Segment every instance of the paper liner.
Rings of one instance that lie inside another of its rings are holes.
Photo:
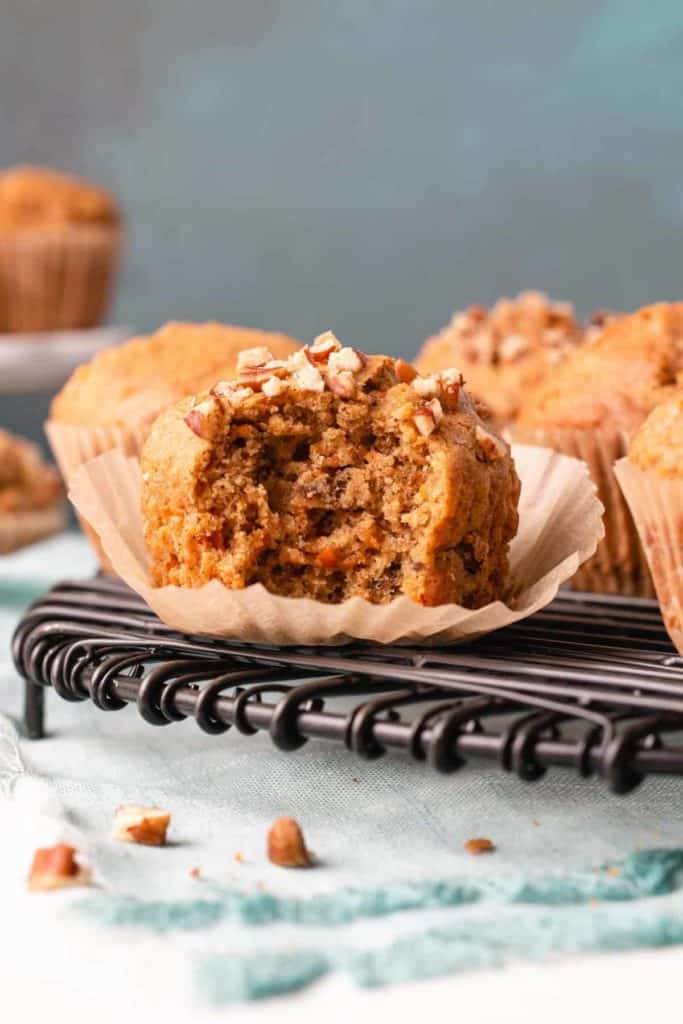
[[[403,596],[385,605],[375,605],[357,597],[336,605],[270,594],[260,583],[232,591],[216,580],[196,589],[173,586],[152,587],[140,508],[141,475],[138,461],[114,449],[83,465],[72,480],[69,498],[97,532],[115,571],[137,592],[166,624],[182,632],[258,643],[315,645],[361,639],[384,643],[403,642],[451,643],[481,635],[526,617],[553,600],[558,589],[595,550],[602,533],[602,508],[584,464],[546,449],[514,445],[513,453],[522,483],[520,506],[520,530],[511,547],[511,578],[515,596],[509,605],[497,600],[475,611],[451,604],[428,609]]]
[[[628,458],[623,458],[615,465],[615,472],[637,527],[650,568],[667,630],[678,651],[683,654],[683,481],[660,477],[657,473],[644,471],[632,464]]]
[[[64,530],[66,525],[66,507],[64,502],[60,501],[44,509],[13,514],[0,514],[0,555],[8,554],[14,551]]]
[[[60,423],[52,420],[45,422],[44,428],[54,455],[67,487],[82,464],[116,447],[129,456],[138,456],[149,429],[148,423],[127,427],[117,426],[87,427]],[[79,515],[79,522],[84,532],[94,549],[102,568],[107,572],[114,573],[113,568],[100,542],[95,530]]]
[[[98,326],[104,318],[112,292],[120,245],[120,233],[116,228],[95,226],[68,226],[60,229],[17,232],[0,237],[0,332],[32,332]]]
[[[626,455],[628,440],[621,431],[601,429],[582,429],[544,428],[523,431],[516,424],[512,430],[515,441],[546,446],[572,457],[584,460],[597,487],[597,493],[605,509],[604,519],[605,535],[593,558],[584,563],[569,583],[574,590],[631,596],[653,597],[655,593],[651,575],[638,533],[616,478],[613,467],[616,461]]]

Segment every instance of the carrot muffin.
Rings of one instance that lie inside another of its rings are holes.
[[[0,429],[0,554],[5,554],[25,545],[48,536],[64,528],[65,516],[62,486],[56,471],[44,462],[37,447],[28,441]]]
[[[605,508],[605,537],[594,557],[574,577],[573,586],[592,591],[647,596],[653,594],[652,582],[637,532],[614,475],[613,462],[625,455],[629,441],[653,408],[672,394],[683,367],[683,303],[660,303],[612,320],[595,340],[587,343],[556,367],[542,386],[529,396],[513,429],[515,439],[544,445],[586,460]]]
[[[421,373],[429,373],[455,364],[461,368],[469,390],[490,409],[494,420],[503,426],[516,418],[528,389],[539,384],[545,377],[549,369],[558,363],[583,337],[570,303],[552,301],[540,292],[526,290],[513,299],[500,298],[490,310],[476,304],[454,315],[449,325],[424,343],[414,363]]]
[[[117,204],[109,192],[88,182],[44,168],[24,166],[9,169],[0,174],[0,332],[27,332],[91,327],[101,323],[105,315],[113,285],[121,231],[121,217]]]
[[[260,582],[272,593],[338,603],[357,595],[379,605],[403,594],[426,606],[454,602],[474,609],[504,595],[509,543],[517,530],[519,482],[507,444],[485,427],[463,391],[461,374],[455,369],[420,378],[407,363],[343,347],[329,331],[286,360],[274,358],[265,347],[241,354],[237,379],[219,382],[211,390],[167,409],[156,421],[142,452],[143,516],[154,584],[198,587],[214,579],[233,589]]]
[[[267,345],[277,357],[287,357],[300,344],[286,335],[219,323],[169,323],[151,335],[134,338],[122,345],[97,353],[90,363],[78,367],[53,401],[46,431],[64,477],[68,480],[83,462],[111,448],[121,448],[128,454],[137,455],[153,421],[163,409],[183,397],[210,387],[216,380],[234,375],[237,355],[245,348]],[[106,568],[107,562],[98,546],[98,552]],[[85,527],[91,539],[93,533]]]
[[[683,390],[679,390],[653,410],[634,436],[629,448],[628,457],[617,463],[616,473],[632,514],[647,557],[667,629],[679,652],[683,653]]]

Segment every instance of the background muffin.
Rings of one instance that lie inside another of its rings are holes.
[[[63,489],[56,470],[44,463],[36,446],[0,428],[0,554],[4,554],[56,532],[65,526],[65,514]]]
[[[46,432],[66,482],[84,461],[114,447],[122,448],[127,454],[138,455],[153,421],[165,407],[183,397],[209,387],[219,379],[234,375],[237,355],[246,348],[265,345],[278,357],[285,357],[297,349],[299,343],[283,334],[218,323],[169,323],[151,335],[135,338],[120,346],[99,352],[91,362],[77,368],[53,401]],[[99,556],[107,566],[106,559],[97,544]],[[93,540],[92,533],[84,523],[84,528]]]
[[[596,339],[583,345],[552,371],[545,382],[526,401],[512,432],[516,440],[545,445],[586,460],[605,508],[605,537],[593,559],[580,569],[572,582],[578,589],[645,596],[653,594],[652,580],[635,527],[613,471],[614,462],[625,455],[630,439],[653,408],[672,394],[683,365],[683,303],[661,303],[609,321]]]
[[[118,254],[121,229],[121,216],[114,198],[105,190],[85,181],[43,168],[26,166],[9,169],[0,175],[0,332],[24,332],[93,327],[102,322],[111,296]]]
[[[196,587],[215,579],[234,590],[259,581],[272,593],[336,604],[356,595],[381,605],[403,594],[425,606],[454,603],[475,609],[505,594],[509,543],[516,531],[519,483],[508,446],[484,427],[462,389],[462,377],[454,371],[423,379],[387,356],[365,356],[327,334],[289,359],[254,368],[247,352],[240,377],[171,407],[157,419],[143,451],[143,516],[154,584]]]
[[[515,419],[528,389],[542,381],[550,368],[557,364],[581,340],[582,332],[570,303],[552,301],[538,291],[524,291],[514,299],[502,298],[489,310],[477,305],[455,314],[450,324],[424,343],[414,364],[422,374],[456,365],[463,373],[468,389],[490,409],[495,421],[503,425]]]
[[[683,389],[679,391],[654,409],[634,436],[627,457],[617,464],[616,473],[636,524],[649,564],[667,629],[679,652],[683,653]]]

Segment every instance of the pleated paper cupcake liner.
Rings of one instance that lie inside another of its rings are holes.
[[[0,514],[0,555],[8,554],[19,549],[60,532],[66,527],[66,507],[64,502],[60,501],[44,509],[11,514]]]
[[[683,482],[673,479],[663,479],[658,474],[639,469],[626,457],[616,464],[615,472],[637,527],[649,565],[666,627],[679,653],[683,654]]]
[[[95,529],[115,571],[137,592],[166,624],[181,632],[258,643],[315,645],[359,639],[385,643],[452,643],[482,635],[530,615],[553,600],[561,584],[571,578],[581,564],[593,554],[602,535],[602,508],[584,463],[538,447],[513,446],[513,454],[522,484],[520,503],[520,529],[510,548],[510,584],[507,598],[473,610],[453,604],[424,608],[403,595],[384,605],[376,605],[357,597],[336,605],[305,599],[271,595],[260,583],[233,591],[216,580],[196,589],[173,586],[152,586],[140,504],[141,474],[138,461],[114,449],[84,464],[70,482],[70,497],[80,514]]]
[[[0,238],[0,331],[16,333],[94,327],[103,321],[112,294],[120,245],[120,233],[117,229],[93,226],[78,227],[68,226],[60,229],[19,232]]]
[[[516,426],[512,432],[516,441],[549,447],[566,455],[585,461],[597,488],[597,494],[604,506],[605,535],[594,556],[582,565],[569,583],[573,589],[591,592],[632,596],[653,597],[655,593],[651,575],[638,533],[614,472],[614,463],[627,454],[627,439],[622,432],[602,429],[588,430],[549,428],[522,431]]]
[[[127,456],[138,456],[149,429],[148,424],[134,426],[130,428],[119,426],[85,427],[59,423],[50,419],[44,426],[47,437],[63,478],[68,486],[81,465],[112,449],[120,449]],[[84,533],[90,542],[104,571],[114,573],[113,568],[100,542],[95,530],[79,515],[79,521]]]

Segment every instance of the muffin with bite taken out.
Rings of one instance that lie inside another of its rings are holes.
[[[168,408],[156,421],[142,451],[144,529],[154,584],[195,588],[214,580],[236,589],[260,582],[270,593],[336,603],[358,596],[379,605],[404,594],[423,606],[456,603],[473,609],[503,596],[507,585],[509,543],[516,532],[519,482],[507,444],[482,422],[463,389],[461,373],[450,369],[422,378],[405,362],[345,347],[329,332],[287,358],[277,358],[263,347],[239,356],[237,376]]]

